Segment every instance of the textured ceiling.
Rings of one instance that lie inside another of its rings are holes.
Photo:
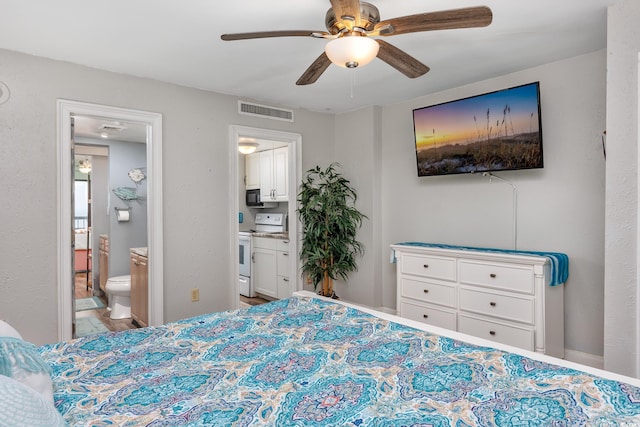
[[[606,48],[606,8],[617,0],[485,0],[368,0],[380,10],[382,20],[418,13],[482,5],[490,7],[495,18],[489,27],[416,33],[384,38],[429,66],[432,71],[416,79],[409,79],[379,59],[355,71],[332,66],[311,86],[296,86],[295,82],[309,65],[321,54],[326,41],[309,37],[279,38],[226,42],[219,40],[222,33],[276,30],[324,30],[324,16],[330,5],[329,0],[238,0],[225,2],[209,0],[120,0],[98,1],[74,0],[0,0],[0,48],[7,49],[99,68],[257,100],[263,103],[305,108],[314,111],[341,112],[372,105],[386,105],[561,59]]]

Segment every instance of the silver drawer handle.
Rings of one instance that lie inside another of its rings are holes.
[[[429,290],[428,289],[424,289],[423,292],[425,293],[429,293]]]
[[[496,303],[494,302],[490,302],[490,306],[495,307],[496,305]]]
[[[489,331],[489,333],[490,335],[495,336],[496,334],[496,332],[494,331]]]
[[[423,318],[427,319],[428,317],[428,315],[427,314],[423,314]]]
[[[425,268],[429,268],[429,265],[428,264],[424,264],[423,267]]]
[[[282,255],[285,256],[289,256],[289,253],[285,252],[282,252]]]
[[[287,282],[290,280],[288,278],[284,277],[283,276],[283,281]]]
[[[491,273],[490,276],[491,278],[495,278],[498,276],[494,273]]]
[[[289,242],[289,240],[283,240],[284,245],[285,244],[288,244]]]

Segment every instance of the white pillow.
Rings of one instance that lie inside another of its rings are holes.
[[[5,336],[22,339],[21,335],[19,334],[17,330],[12,327],[11,325],[4,321],[0,320],[0,337]]]
[[[56,409],[53,404],[45,400],[39,393],[19,382],[6,376],[0,375],[0,427],[62,427],[66,425],[61,415]]]
[[[34,345],[21,339],[7,336],[0,336],[0,376],[5,376],[10,377],[30,387],[34,390],[39,393],[49,402],[53,405],[53,390],[50,375],[50,368],[42,358]]]

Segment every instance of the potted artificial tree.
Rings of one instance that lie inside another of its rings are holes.
[[[348,181],[335,169],[341,165],[333,163],[324,171],[318,166],[307,171],[298,195],[298,212],[303,230],[302,246],[300,252],[303,273],[310,279],[316,289],[322,283],[320,295],[337,298],[333,288],[333,281],[339,278],[346,280],[348,273],[357,270],[356,257],[362,255],[364,251],[362,244],[355,238],[365,216],[355,208],[357,194]]]

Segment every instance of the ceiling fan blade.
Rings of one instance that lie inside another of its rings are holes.
[[[382,40],[376,40],[380,47],[377,57],[405,75],[410,78],[415,78],[425,74],[430,70],[427,66],[398,48]]]
[[[317,80],[328,67],[331,63],[331,62],[324,51],[309,67],[301,76],[296,83],[296,85],[308,85],[313,83],[317,81]]]
[[[325,31],[292,30],[286,31],[271,31],[255,32],[241,33],[225,34],[221,35],[221,39],[225,41],[266,38],[279,37],[291,37],[302,36],[322,38],[327,37],[331,37],[331,35]]]
[[[491,9],[485,6],[480,6],[466,8],[424,13],[385,20],[376,24],[373,31],[380,30],[390,25],[394,31],[381,31],[380,35],[386,36],[425,31],[480,27],[488,26],[492,21],[493,16]]]
[[[351,30],[355,24],[360,23],[360,4],[359,0],[330,0],[332,7],[337,18],[340,19],[345,20],[345,26]]]

